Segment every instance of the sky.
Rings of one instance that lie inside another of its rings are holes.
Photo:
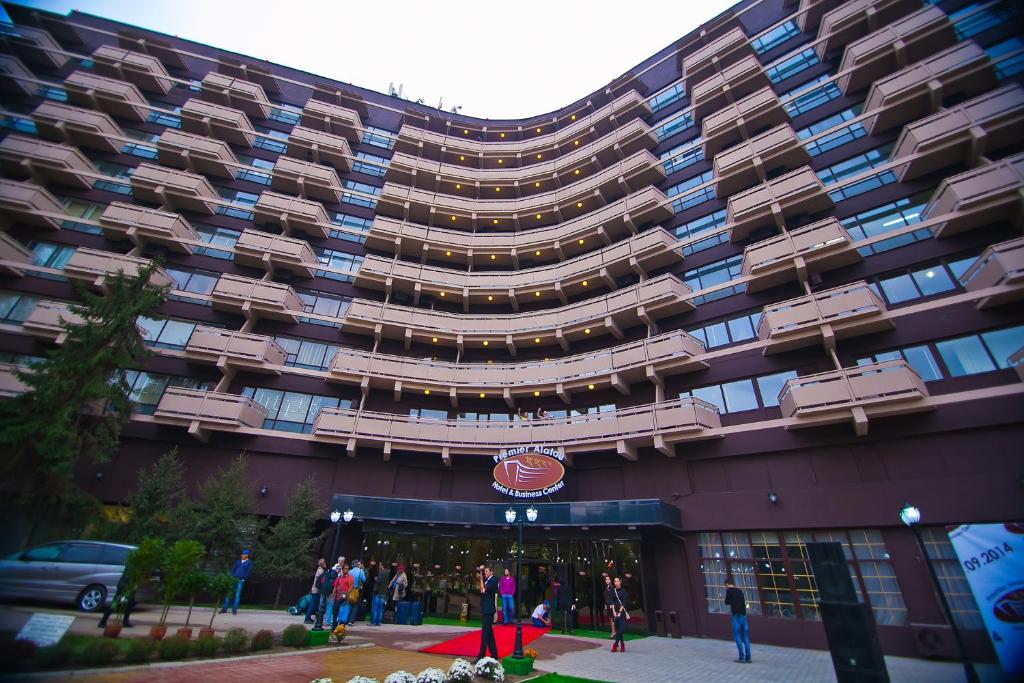
[[[64,14],[74,9],[163,32],[383,92],[402,86],[404,97],[448,110],[458,105],[462,114],[484,118],[520,118],[547,113],[591,93],[734,4],[736,0],[626,0],[622,2],[563,0],[521,0],[511,3],[453,1],[440,2],[401,0],[354,3],[347,0],[311,2],[271,0],[20,0],[25,4]]]

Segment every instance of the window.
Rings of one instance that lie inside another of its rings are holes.
[[[176,128],[181,128],[180,107],[169,103],[156,100],[150,100],[150,105],[156,109],[151,109],[147,117],[147,122],[154,123],[167,127]],[[169,112],[160,110],[170,110]]]
[[[278,336],[274,339],[284,348],[287,353],[286,365],[296,367],[317,370],[327,370],[339,347],[335,345],[301,339],[296,339]]]
[[[263,428],[282,431],[311,433],[313,422],[321,408],[350,408],[351,401],[334,397],[250,387],[245,387],[241,395],[251,398],[267,410],[267,417],[264,421]]]
[[[365,242],[366,236],[372,225],[372,220],[334,212],[331,221],[335,225],[341,226],[344,230],[332,230],[330,234],[331,237],[353,242],[360,243]]]
[[[386,149],[393,149],[395,142],[394,132],[371,126],[366,126],[362,138],[362,142],[367,144]]]
[[[194,225],[195,229],[202,241],[208,244],[224,246],[233,249],[240,235],[240,231],[219,227],[200,225]],[[233,251],[227,251],[216,249],[212,247],[197,247],[195,253],[199,255],[203,255],[226,260],[233,260],[234,256]]]
[[[1010,22],[1020,15],[1020,8],[1017,2],[1001,1],[982,8],[983,3],[973,3],[949,14],[949,18],[953,23],[958,40],[962,41],[999,25]]]
[[[751,41],[751,45],[756,53],[760,55],[782,44],[791,38],[800,35],[800,30],[796,23],[790,19],[785,22],[770,29]]]
[[[707,323],[700,327],[686,331],[704,343],[706,348],[711,348],[758,338],[757,332],[761,317],[761,310],[751,312],[713,323]]]
[[[448,419],[448,415],[447,411],[443,410],[420,408],[409,408],[409,416],[416,418],[425,419],[444,420]]]
[[[652,113],[656,113],[685,96],[685,87],[682,81],[681,81],[663,90],[649,99],[648,103],[651,108]]]
[[[1012,77],[1024,72],[1024,38],[1014,37],[987,48],[986,52],[995,63],[997,78],[1001,80]]]
[[[780,60],[765,68],[765,73],[773,83],[779,83],[793,76],[801,71],[821,62],[813,48],[806,48],[798,53]]]
[[[60,557],[61,562],[85,564],[98,564],[101,558],[103,546],[95,544],[77,543],[69,543],[64,547]]]
[[[22,368],[26,368],[44,360],[43,357],[7,351],[0,351],[0,363],[5,363],[9,365],[15,365]]]
[[[105,205],[69,197],[58,197],[66,214],[87,220],[97,220],[107,206]],[[102,234],[102,228],[96,225],[67,220],[62,222],[61,228],[91,234]]]
[[[857,365],[867,365],[894,360],[903,360],[920,376],[923,381],[928,382],[942,379],[943,375],[930,348],[926,345],[922,345],[882,352],[868,357],[856,359]]]
[[[778,396],[787,380],[798,377],[796,371],[786,371],[749,379],[745,379],[697,388],[680,393],[680,398],[695,397],[715,405],[721,414],[756,410],[759,406],[768,407],[778,406]]]
[[[693,126],[693,117],[691,111],[684,111],[672,117],[663,123],[657,126],[654,130],[658,142],[662,142],[666,139],[683,131]]]
[[[277,104],[272,108],[270,116],[268,118],[272,120],[290,125],[297,125],[300,121],[302,112],[301,108],[286,104]]]
[[[330,268],[353,271],[357,270],[363,261],[363,257],[335,250],[313,247],[320,264]],[[350,282],[354,281],[354,276],[350,274],[317,270],[314,276],[345,282]]]
[[[922,220],[921,213],[930,196],[928,191],[874,208],[842,220],[841,224],[855,240],[861,240],[905,227]],[[921,240],[932,238],[931,229],[926,228],[858,248],[858,252],[863,256],[880,253]]]
[[[715,187],[710,183],[714,174],[713,170],[708,171],[669,188],[666,193],[668,197],[677,197],[673,202],[673,210],[677,213],[715,198]]]
[[[26,560],[35,561],[57,561],[64,544],[58,543],[39,547],[31,549],[25,552],[23,556]]]
[[[129,179],[134,169],[126,166],[105,161],[94,161],[95,166],[102,175],[117,178]],[[131,186],[127,183],[120,183],[101,178],[96,180],[93,184],[93,189],[103,190],[124,195],[131,195]]]
[[[927,554],[939,579],[939,583],[958,627],[968,629],[983,630],[985,627],[962,567],[944,528],[940,527],[920,527]]]
[[[892,148],[892,144],[888,144],[844,160],[817,172],[818,177],[827,185],[851,178],[869,169],[877,167],[886,163]],[[895,175],[888,172],[892,179],[886,182],[895,182]]]
[[[237,205],[242,205],[242,207],[251,207],[255,205],[259,197],[257,194],[215,186],[222,199]],[[251,220],[255,217],[252,211],[236,206],[217,205],[216,212],[218,214],[245,220]]]
[[[130,390],[128,398],[134,405],[135,411],[142,414],[153,414],[167,387],[180,387],[205,390],[210,389],[209,384],[195,378],[172,376],[131,370],[124,373],[124,378]]]
[[[348,298],[329,295],[314,291],[297,291],[298,295],[304,304],[304,311],[320,315],[338,318],[342,317],[350,302]],[[300,317],[299,321],[323,326],[340,328],[340,322],[324,320],[313,318]]]
[[[22,133],[34,136],[38,135],[38,131],[34,121],[26,116],[20,116],[11,114],[0,115],[0,127],[6,128],[16,132]]]
[[[158,155],[158,151],[156,144],[160,136],[155,134],[128,128],[124,129],[126,137],[131,138],[134,142],[127,142],[121,150],[122,153],[134,155],[145,159],[152,160],[157,159]]]
[[[699,290],[727,282],[740,276],[742,264],[742,254],[734,256],[707,264],[684,272],[682,279],[694,292]],[[730,296],[744,290],[744,285],[739,284],[696,297],[693,301],[698,304]]]
[[[815,156],[846,144],[867,134],[864,128],[858,121],[847,126],[838,129],[807,144],[806,149],[811,156]],[[815,136],[854,118],[863,110],[861,104],[821,120],[797,132],[798,139],[803,140]]]
[[[511,419],[509,413],[489,413],[467,412],[462,412],[457,414],[457,419],[461,421],[496,422],[509,422]]]
[[[988,372],[1009,367],[1008,357],[1024,346],[1024,325],[978,334],[965,336],[935,343],[935,347],[939,353],[950,375],[956,377]]]
[[[208,271],[190,270],[180,268],[166,267],[166,271],[174,281],[173,290],[208,295],[212,292],[218,278],[218,273]],[[211,306],[211,302],[204,299],[196,299],[175,294],[171,294],[168,298]]]
[[[36,92],[37,96],[55,101],[64,103],[68,102],[68,98],[66,90],[63,88],[58,86],[40,85]]]
[[[842,93],[834,82],[830,81],[831,76],[824,74],[796,88],[782,96],[788,114],[792,119],[834,99],[841,97]]]
[[[30,241],[27,246],[34,256],[33,264],[39,266],[62,271],[65,265],[75,252],[75,246],[57,244],[41,241]],[[36,277],[66,281],[64,276],[50,273],[38,272],[30,272],[29,274]]]
[[[699,137],[695,139],[662,154],[661,157],[666,173],[670,175],[675,172],[687,167],[704,159],[703,148],[701,145],[701,140]]]
[[[377,203],[377,199],[363,196],[367,194],[377,197],[381,195],[381,188],[350,180],[345,180],[343,183],[344,188],[350,192],[343,192],[342,202],[374,209]],[[357,192],[361,194],[352,194]]]
[[[20,324],[28,317],[35,308],[39,300],[38,297],[33,296],[16,292],[0,291],[0,322],[11,324]]]
[[[143,331],[143,340],[147,346],[157,348],[184,349],[198,323],[191,321],[181,321],[169,319],[161,319],[139,316],[136,323]]]
[[[249,181],[264,185],[270,185],[272,177],[271,173],[274,167],[274,163],[269,161],[238,153],[237,157],[240,163],[253,168],[239,168],[236,175],[236,179]]]
[[[253,144],[254,148],[262,149],[273,152],[280,153],[284,153],[287,148],[288,134],[278,131],[272,130],[263,126],[253,125],[258,134]]]
[[[943,293],[959,288],[956,273],[967,269],[976,258],[972,256],[945,264],[941,261],[914,267],[906,271],[879,277],[877,283],[872,283],[872,289],[890,304],[897,304]]]
[[[726,210],[723,209],[712,214],[695,219],[676,227],[673,231],[675,236],[680,239],[692,238],[699,234],[722,227],[726,221]],[[729,241],[728,232],[721,232],[715,235],[685,245],[682,250],[683,255],[689,255]]]
[[[357,152],[355,161],[352,168],[353,172],[363,173],[375,177],[382,177],[386,174],[389,163],[388,159],[375,155],[362,152]]]

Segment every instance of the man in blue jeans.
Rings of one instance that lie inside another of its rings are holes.
[[[751,663],[749,628],[746,613],[745,597],[742,591],[736,587],[732,579],[727,579],[725,583],[727,589],[724,601],[730,607],[732,615],[731,619],[733,636],[737,646],[739,654],[738,659],[733,660],[737,663]]]
[[[388,590],[390,583],[390,571],[386,563],[381,562],[380,568],[374,579],[373,594],[371,606],[371,625],[381,626],[386,603]]]
[[[232,609],[232,614],[237,614],[237,610],[242,590],[245,580],[249,577],[252,567],[252,563],[249,557],[249,549],[242,550],[240,559],[235,562],[230,573],[236,580],[236,587],[234,593],[234,599]],[[225,597],[223,605],[220,611],[222,613],[227,611],[228,605],[231,600],[231,594]]]

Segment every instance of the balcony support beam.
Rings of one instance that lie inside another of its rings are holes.
[[[509,409],[514,409],[515,405],[513,400],[511,394],[510,388],[504,387],[502,390],[502,396],[505,402]]]
[[[403,382],[401,380],[397,380],[394,382],[393,393],[393,398],[396,403],[400,402],[402,393],[403,386]]]
[[[392,449],[392,445],[390,441],[385,441],[383,449],[383,459],[385,463],[391,460]]]
[[[616,339],[620,340],[624,339],[624,335],[618,323],[610,316],[606,316],[604,322],[605,327],[611,332]],[[647,314],[644,312],[641,318]],[[637,307],[641,309],[644,307]]]
[[[563,403],[567,405],[571,405],[571,399],[570,395],[565,388],[564,383],[558,382],[556,385],[556,393],[563,402]]]
[[[350,437],[346,442],[345,448],[346,454],[349,458],[354,458],[356,454],[357,450],[357,439],[354,437]]]
[[[854,429],[857,436],[865,436],[868,434],[869,424],[868,417],[865,410],[862,406],[854,406],[851,411],[854,425]]]
[[[188,432],[191,436],[204,443],[208,442],[209,438],[209,431],[201,428],[201,423],[198,421],[193,421],[189,423]]]
[[[653,439],[655,449],[668,457],[673,458],[676,456],[674,445],[668,443],[663,435],[655,435]]]
[[[629,443],[624,440],[618,440],[616,443],[616,450],[618,454],[626,460],[633,462],[637,461],[638,457],[637,447],[633,444]]]
[[[611,375],[610,380],[613,387],[621,394],[625,396],[630,395],[630,391],[629,384],[623,381],[619,373],[614,371]]]

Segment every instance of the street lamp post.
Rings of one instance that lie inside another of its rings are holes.
[[[521,516],[517,522],[518,532],[517,555],[516,590],[516,626],[514,650],[512,656],[519,659],[524,658],[522,638],[522,620],[520,606],[520,594],[522,579],[521,569],[523,550],[523,529],[525,521],[535,522],[538,516],[538,511],[532,505],[525,510],[525,520]],[[510,524],[516,523],[518,514],[512,507],[505,511],[506,521]]]
[[[343,520],[347,524],[353,519],[354,515],[352,509],[348,509],[343,513],[335,510],[330,513],[329,518],[334,528],[333,538],[329,560],[328,569],[332,567],[337,558],[337,549],[338,537],[341,525],[339,522]],[[320,601],[317,612],[317,618],[312,630],[318,631],[323,629],[323,621],[326,604],[326,596],[321,593],[320,597]]]
[[[928,567],[935,590],[939,597],[941,606],[950,625],[957,644],[965,673],[967,683],[981,683],[978,675],[974,668],[973,662],[958,628],[947,600],[926,548],[919,526],[921,518],[921,513],[919,509],[909,503],[905,502],[899,513],[901,521],[912,530]]]

